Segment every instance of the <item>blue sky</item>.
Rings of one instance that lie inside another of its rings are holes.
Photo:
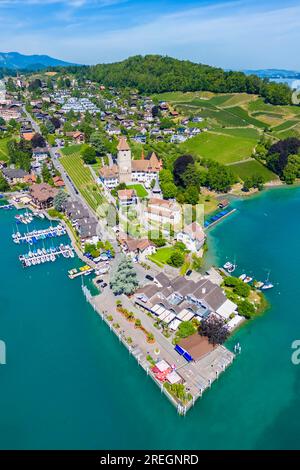
[[[299,0],[263,0],[259,1],[243,0],[151,0],[147,1],[135,0],[0,0],[0,52],[16,51],[27,54],[46,54],[69,61],[87,64],[120,60],[134,54],[158,53],[228,68],[284,68],[300,70],[300,60],[298,50],[300,42],[300,7]]]

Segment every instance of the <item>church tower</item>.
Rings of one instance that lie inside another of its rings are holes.
[[[119,182],[122,183],[131,183],[132,179],[132,167],[131,154],[131,150],[125,137],[121,137],[118,146],[118,160],[119,178]]]

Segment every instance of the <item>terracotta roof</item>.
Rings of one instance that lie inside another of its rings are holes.
[[[125,151],[130,150],[130,148],[127,141],[126,137],[121,137],[119,141],[118,148],[117,146],[118,151]]]
[[[30,192],[33,198],[39,201],[40,202],[45,202],[52,198],[52,199],[56,196],[58,191],[57,190],[46,183],[43,183],[39,184],[35,184],[31,187]]]
[[[112,167],[108,167],[106,166],[101,168],[100,171],[100,175],[105,179],[107,179],[116,178],[118,175],[119,174],[117,165],[113,165]]]
[[[147,239],[135,239],[128,237],[127,238],[122,240],[122,243],[126,245],[128,249],[129,252],[134,252],[138,250],[141,251],[143,251],[150,246],[154,246],[152,242]]]
[[[194,222],[192,224],[185,226],[184,230],[183,231],[189,235],[192,239],[196,240],[201,241],[205,239],[205,234],[202,228],[198,223]]]
[[[65,186],[65,184],[63,180],[60,176],[55,176],[54,178],[53,176],[53,181],[55,186],[57,187],[61,187]]]
[[[162,161],[158,159],[155,153],[153,152],[150,157],[151,158],[144,159],[143,154],[142,155],[142,159],[140,160],[133,160],[132,163],[132,170],[134,171],[151,172],[156,172],[156,173],[160,172],[163,166]]]
[[[27,133],[26,131],[26,133],[22,133],[21,136],[24,140],[29,141],[31,141],[35,134],[34,132]]]
[[[123,200],[130,199],[135,196],[135,190],[131,189],[125,189],[123,190],[119,190],[118,193],[118,198]]]
[[[36,176],[33,174],[28,174],[30,175],[25,175],[24,178],[24,182],[29,184],[30,183],[35,183],[36,181]]]
[[[181,347],[190,354],[192,358],[196,361],[210,352],[214,350],[216,346],[209,343],[207,337],[201,336],[197,333],[187,338],[183,339],[179,342],[179,346]]]

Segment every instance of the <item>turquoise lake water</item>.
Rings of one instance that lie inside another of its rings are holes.
[[[177,415],[174,408],[160,392],[92,309],[87,305],[80,288],[80,280],[69,281],[66,271],[74,266],[74,260],[62,259],[52,264],[23,269],[17,258],[26,248],[15,246],[10,239],[15,219],[13,211],[0,211],[1,269],[0,292],[0,339],[5,341],[7,348],[7,364],[0,367],[0,449],[138,449],[225,449],[300,448],[300,367],[291,364],[291,343],[300,337],[300,311],[299,307],[300,283],[300,223],[299,219],[300,189],[281,189],[268,191],[257,197],[233,203],[238,211],[212,230],[208,237],[216,260],[221,263],[236,256],[240,272],[244,271],[259,279],[265,279],[267,271],[271,270],[271,278],[276,288],[267,295],[272,306],[266,314],[241,329],[228,344],[241,343],[242,353],[232,365],[184,418]],[[48,223],[40,221],[35,223],[38,228]]]

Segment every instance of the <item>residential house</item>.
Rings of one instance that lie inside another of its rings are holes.
[[[146,224],[151,224],[151,222],[157,223],[161,226],[166,225],[174,227],[179,226],[181,219],[181,209],[179,204],[173,201],[169,200],[163,200],[159,198],[150,198],[147,206],[144,212],[144,217]]]
[[[62,178],[60,177],[62,176],[54,176],[53,179],[54,186],[58,188],[62,188],[66,185],[65,184]]]
[[[134,239],[125,235],[119,235],[119,241],[121,245],[123,252],[127,255],[131,257],[133,261],[140,262],[146,262],[148,256],[154,254],[156,251],[156,247],[152,242],[147,239]]]
[[[100,179],[101,182],[105,185],[107,189],[111,190],[118,186],[119,182],[119,173],[118,166],[116,165],[111,166],[113,167],[109,167],[105,166],[101,168],[99,173]]]
[[[124,190],[119,190],[118,193],[118,199],[120,206],[128,206],[135,205],[137,202],[137,198],[136,191],[133,189],[126,189]]]
[[[33,204],[40,209],[44,209],[52,207],[54,198],[57,194],[58,190],[50,186],[50,185],[46,183],[42,183],[40,184],[34,184],[30,189],[30,196],[31,194]]]
[[[194,222],[189,225],[185,226],[183,230],[177,234],[176,238],[178,242],[183,242],[186,246],[188,250],[195,253],[199,251],[202,247],[204,245],[206,236],[201,226],[198,223]]]
[[[30,175],[25,175],[24,178],[24,183],[30,185],[34,184],[35,182],[36,184],[36,176],[33,174],[28,174]]]
[[[24,179],[26,175],[28,175],[29,174],[22,169],[3,168],[2,171],[3,174],[5,178],[10,185],[14,185],[20,183],[24,183]]]
[[[21,133],[21,138],[27,141],[31,141],[35,135],[35,132],[31,130],[27,131],[25,131]]]
[[[66,136],[72,138],[76,144],[83,144],[85,141],[85,136],[83,132],[78,131],[75,131],[71,132],[66,132]]]
[[[140,307],[154,315],[161,321],[168,324],[169,328],[175,331],[183,321],[190,321],[193,319],[200,321],[212,314],[216,314],[225,320],[229,319],[231,315],[238,315],[237,305],[228,299],[223,291],[219,286],[204,278],[196,282],[180,276],[172,280],[163,274],[159,274],[156,279],[162,281],[155,284],[149,284],[138,289],[135,295],[135,303]]]

